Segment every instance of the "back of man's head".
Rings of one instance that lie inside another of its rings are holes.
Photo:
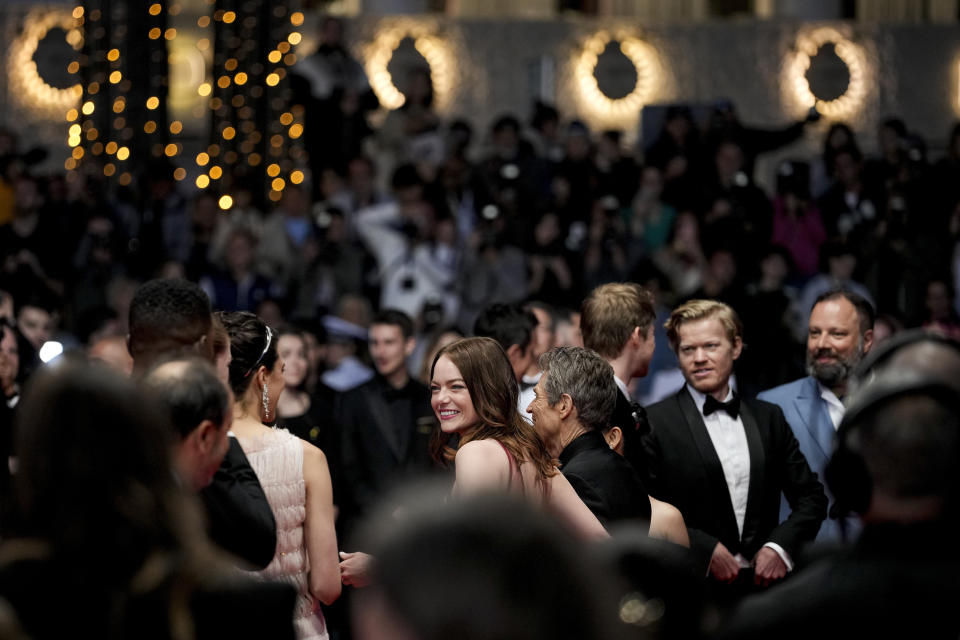
[[[635,328],[639,327],[642,335],[646,336],[656,317],[652,296],[641,285],[634,283],[609,283],[596,288],[584,300],[581,310],[580,327],[585,347],[598,353],[607,360],[613,360],[619,356]]]
[[[474,327],[474,335],[480,337],[488,337],[497,341],[506,352],[513,345],[518,346],[521,351],[526,350],[531,340],[533,331],[537,325],[537,320],[533,313],[518,305],[494,303],[486,307],[476,319]]]
[[[157,279],[146,282],[137,289],[130,304],[129,313],[129,336],[128,347],[133,358],[135,373],[142,373],[148,369],[161,357],[168,354],[200,350],[200,354],[212,361],[211,346],[207,337],[211,327],[211,305],[208,297],[198,285],[182,279]]]
[[[541,383],[550,405],[555,405],[564,393],[569,395],[582,427],[603,431],[615,409],[618,391],[613,375],[613,370],[610,364],[593,351],[578,347],[557,347],[545,353],[539,359],[539,364],[544,373]]]
[[[894,520],[901,522],[928,520],[942,516],[945,512],[955,519],[960,487],[960,394],[955,387],[927,374],[905,370],[884,370],[852,396],[838,434],[839,446],[826,475],[839,502],[864,513],[868,519],[876,521]],[[863,495],[860,487],[869,487],[869,494]],[[861,479],[859,468],[867,476]]]
[[[142,381],[143,387],[155,397],[169,412],[169,419],[177,437],[182,440],[188,436],[204,421],[208,420],[218,426],[223,426],[232,402],[231,393],[217,375],[212,365],[198,357],[173,358],[162,362],[149,371]]]

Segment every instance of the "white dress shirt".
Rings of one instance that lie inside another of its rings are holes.
[[[828,411],[835,430],[837,430],[844,416],[845,408],[842,402],[831,389],[827,388],[818,381],[817,383],[820,392],[820,396],[827,404]]]
[[[624,382],[618,377],[614,374],[614,380],[618,388],[622,394],[628,401],[632,402],[632,399],[626,383]]]
[[[738,535],[742,537],[749,492],[751,462],[745,429],[740,415],[734,419],[726,411],[718,410],[708,416],[702,415],[707,396],[687,384],[687,389],[696,404],[722,467],[738,528]],[[776,543],[768,542],[763,546],[772,548],[781,558],[789,571],[793,569],[793,563],[785,550]],[[751,567],[751,562],[738,553],[735,557],[742,567]],[[731,388],[723,402],[729,402],[734,396]]]

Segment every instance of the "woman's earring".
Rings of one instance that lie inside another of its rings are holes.
[[[268,387],[266,383],[264,383],[262,391],[262,401],[264,413],[264,419],[268,421],[270,417],[269,412],[269,406]]]

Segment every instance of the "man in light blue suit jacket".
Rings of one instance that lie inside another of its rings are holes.
[[[834,289],[824,293],[817,298],[810,312],[807,342],[807,368],[809,376],[761,393],[757,398],[778,405],[791,428],[810,467],[823,482],[825,468],[833,452],[836,432],[844,412],[842,401],[850,373],[872,346],[874,311],[866,299],[848,290]],[[816,538],[816,542],[838,542],[843,539],[840,520],[828,517],[823,523]],[[844,523],[848,537],[859,532],[859,523],[851,518]],[[785,499],[781,499],[781,521],[790,515],[790,509]],[[834,499],[827,490],[831,508]]]

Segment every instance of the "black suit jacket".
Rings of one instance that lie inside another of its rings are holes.
[[[211,484],[200,492],[207,512],[211,539],[220,547],[244,561],[253,569],[263,569],[270,563],[276,553],[277,539],[275,518],[259,481],[236,438],[230,437],[228,452],[216,473]]]
[[[341,445],[342,485],[338,491],[344,515],[348,519],[365,514],[384,493],[395,486],[399,480],[423,474],[431,470],[430,439],[436,426],[436,417],[430,405],[430,391],[424,386],[412,379],[403,390],[394,390],[380,375],[346,393],[341,400],[338,420],[341,427]],[[400,422],[405,433],[397,434],[394,425]],[[405,415],[397,414],[406,407]]]
[[[627,461],[609,447],[599,431],[589,431],[574,439],[560,454],[559,459],[561,471],[581,499],[605,526],[615,521],[627,519],[638,519],[649,521],[651,509],[648,496],[640,477]]]
[[[633,402],[625,396],[618,389],[616,406],[610,420],[610,425],[619,427],[623,433],[624,443],[624,456],[627,460],[641,476],[645,475],[643,468],[645,463],[644,459],[642,441],[643,436],[649,430],[649,426],[645,410],[639,405]]]
[[[740,553],[749,560],[766,542],[775,542],[794,558],[802,543],[813,540],[826,514],[827,501],[821,484],[809,467],[790,428],[776,405],[756,400],[741,400],[741,415],[746,435],[750,458],[750,478],[747,507],[742,536],[738,532],[737,524],[722,467],[700,413],[685,386],[679,393],[649,407],[647,412],[651,429],[644,442],[647,465],[647,487],[655,498],[671,503],[681,511],[688,527],[692,551],[698,566],[705,573],[717,542],[721,542],[734,555]],[[792,513],[786,521],[779,523],[779,512],[781,491],[791,505]]]

